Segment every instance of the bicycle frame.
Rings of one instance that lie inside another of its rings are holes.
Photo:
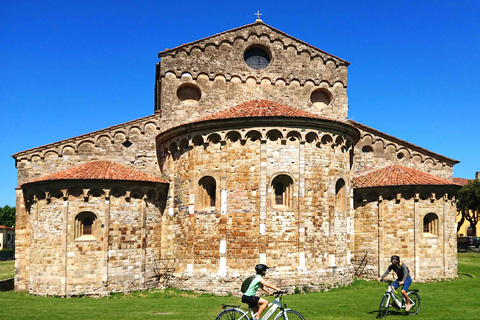
[[[264,311],[264,316],[263,314],[262,320],[269,320],[272,315],[277,314],[274,312],[278,311],[283,312],[292,309],[286,308],[286,305],[282,305],[281,301],[282,294],[277,292],[275,294],[276,298],[271,302],[269,303],[267,307]],[[237,320],[250,320],[255,319],[256,313],[254,313],[253,309],[249,307],[248,311],[245,311],[238,306],[226,305],[222,305],[222,309],[227,310],[234,310],[242,313],[243,315]]]
[[[386,302],[390,304],[390,300],[391,298],[394,304],[397,309],[404,308],[405,308],[405,298],[402,296],[401,302],[399,299],[399,293],[397,293],[395,288],[389,283],[389,284],[385,292],[385,295],[388,295],[389,297]]]

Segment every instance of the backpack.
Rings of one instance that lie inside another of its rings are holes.
[[[247,291],[255,276],[251,276],[247,278],[242,282],[242,284],[240,290],[243,294],[244,293]]]

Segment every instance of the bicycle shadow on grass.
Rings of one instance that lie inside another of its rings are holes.
[[[390,308],[386,316],[408,316],[409,314],[407,312],[399,310],[390,310]],[[368,312],[368,314],[377,314],[376,319],[381,318],[378,315],[378,310],[376,310]]]

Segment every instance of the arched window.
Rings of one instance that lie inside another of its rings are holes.
[[[438,221],[438,216],[434,213],[429,213],[424,217],[423,222],[423,229],[424,233],[431,234],[437,236],[438,236],[438,228],[439,230]]]
[[[293,200],[293,180],[289,176],[285,175],[280,175],[276,177],[272,180],[273,197],[272,202],[274,206],[282,206],[291,208]]]
[[[81,240],[91,240],[95,239],[96,221],[96,215],[91,212],[81,212],[75,217],[74,232],[74,238]]]
[[[338,211],[343,211],[343,213],[346,209],[346,187],[345,182],[343,179],[339,179],[336,183],[335,190],[335,209]]]
[[[210,176],[206,176],[199,180],[199,187],[198,200],[197,204],[199,209],[206,209],[211,208],[216,206],[216,182],[214,178]]]
[[[466,230],[466,234],[467,232],[466,236],[474,236],[473,229],[470,225]]]

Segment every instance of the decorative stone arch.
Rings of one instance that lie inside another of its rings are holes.
[[[249,130],[245,135],[245,139],[254,142],[258,140],[262,140],[262,135],[259,131],[255,130]]]
[[[135,199],[139,200],[143,199],[146,194],[144,189],[139,188],[135,188],[131,190],[128,198],[130,199],[128,200]]]
[[[219,133],[213,133],[209,135],[208,134],[207,141],[210,143],[216,144],[221,142],[223,140]]]
[[[268,140],[273,141],[281,140],[283,139],[283,135],[280,131],[276,129],[272,129],[267,132],[266,137]]]
[[[302,135],[298,131],[292,130],[286,134],[286,138],[287,142],[289,142],[293,143],[298,141],[302,141]]]
[[[184,139],[181,140],[178,145],[178,149],[179,149],[181,153],[183,153],[187,152],[190,148],[190,144],[188,140],[184,138]]]
[[[319,137],[317,133],[315,132],[309,132],[305,135],[305,139],[307,143],[314,143],[319,140]]]
[[[94,197],[105,197],[105,191],[103,189],[99,188],[93,188],[89,190],[88,191],[86,196],[87,198]]]
[[[85,196],[84,191],[81,187],[77,186],[71,186],[67,191],[67,196],[69,200],[74,200],[72,199],[83,197]]]
[[[204,137],[201,135],[195,135],[191,140],[193,145],[196,146],[200,146],[204,145]]]
[[[115,186],[105,195],[108,197],[120,198],[125,196],[126,195],[126,191],[123,187],[119,186]]]
[[[242,138],[241,134],[237,131],[229,131],[226,135],[225,139],[231,142],[232,143],[236,143],[241,141],[242,139]]]

